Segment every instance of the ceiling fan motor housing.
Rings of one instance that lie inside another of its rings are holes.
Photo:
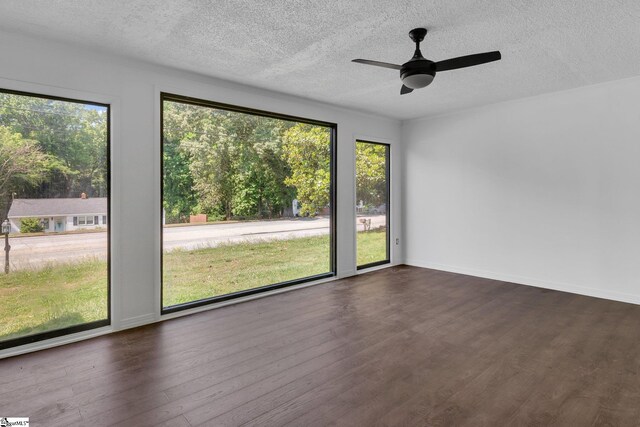
[[[413,59],[402,65],[400,72],[401,79],[404,85],[412,89],[419,89],[428,86],[433,80],[436,73],[436,67],[434,62],[423,58],[418,59]]]

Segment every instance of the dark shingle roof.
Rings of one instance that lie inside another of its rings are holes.
[[[107,214],[107,198],[98,198],[85,199],[77,198],[28,199],[13,199],[8,215],[9,218],[18,217],[37,217],[58,216],[81,215],[103,215]]]

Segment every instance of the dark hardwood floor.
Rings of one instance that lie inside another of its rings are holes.
[[[97,426],[185,426],[206,425],[297,426],[448,425],[493,426],[536,425],[640,425],[640,306],[425,269],[401,266],[151,325],[45,351],[0,360],[0,416],[30,416],[32,425]]]

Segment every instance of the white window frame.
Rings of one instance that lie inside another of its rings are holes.
[[[94,215],[78,215],[77,218],[78,218],[77,222],[78,226],[81,226],[96,225],[94,221]]]

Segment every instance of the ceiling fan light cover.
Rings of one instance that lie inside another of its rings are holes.
[[[400,95],[405,95],[412,92],[413,90],[423,88],[431,84],[437,72],[460,69],[475,66],[502,59],[500,51],[494,51],[451,58],[446,60],[435,62],[425,58],[420,51],[420,45],[427,33],[427,28],[415,28],[408,33],[410,37],[416,44],[413,57],[408,61],[402,65],[364,59],[354,59],[353,62],[369,65],[392,69],[400,71],[400,75],[403,85],[400,91]]]
[[[426,74],[416,74],[405,76],[402,80],[403,84],[408,87],[412,89],[417,89],[425,87],[429,85],[433,81],[434,77],[433,75],[424,73]]]

